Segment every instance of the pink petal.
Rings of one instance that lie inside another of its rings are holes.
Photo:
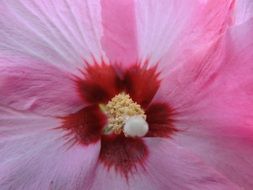
[[[234,129],[229,129],[230,126],[220,126],[208,124],[198,123],[197,121],[190,125],[195,126],[174,138],[176,143],[190,150],[208,164],[213,167],[219,172],[225,176],[234,183],[246,190],[251,190],[253,185],[252,180],[253,172],[252,174],[253,164],[253,130],[252,126],[247,129],[243,126],[238,126],[235,130],[235,125],[230,127]],[[210,121],[206,119],[206,123]],[[210,123],[214,123],[211,120]]]
[[[86,107],[82,109],[75,113],[67,115],[68,116],[61,117],[62,121],[62,125],[59,127],[62,129],[68,130],[69,131],[68,135],[72,136],[74,135],[73,141],[77,143],[80,143],[86,145],[97,143],[100,140],[103,128],[107,123],[107,119],[105,115],[101,112],[101,109],[97,106],[86,106]]]
[[[137,45],[136,22],[136,16],[134,10],[134,0],[123,0],[119,1],[111,0],[101,0],[102,10],[102,19],[104,34],[102,40],[102,44],[105,51],[107,55],[111,62],[116,63],[114,62],[122,63],[126,64],[126,66],[137,61],[138,57]]]
[[[251,18],[253,17],[253,1],[251,0],[238,0],[236,3],[235,21],[235,24],[241,24],[247,21]]]
[[[188,189],[195,190],[203,189],[218,190],[232,190],[239,189],[218,173],[208,167],[198,159],[183,149],[173,144],[168,140],[156,138],[146,138],[145,141],[148,147],[149,153],[148,158],[142,167],[140,166],[135,168],[135,169],[127,179],[119,173],[113,168],[108,169],[101,163],[97,166],[96,176],[91,189],[94,190],[100,190],[115,189],[124,190],[128,189],[165,190],[169,189],[184,190]]]
[[[146,109],[148,105],[149,105],[156,93],[159,88],[160,84],[160,80],[158,79],[158,75],[157,71],[155,67],[146,68],[146,66],[142,66],[138,64],[134,64],[126,70],[125,74],[123,80],[124,78],[123,84],[125,84],[125,90],[130,96],[133,100],[142,106],[142,108]],[[147,86],[147,82],[148,80],[148,84]]]
[[[148,0],[146,1],[137,1],[136,10],[138,37],[140,58],[144,60],[148,59],[152,65],[160,61],[162,69],[166,68],[165,73],[172,67],[176,66],[186,59],[190,57],[201,49],[207,46],[211,42],[219,37],[224,31],[230,23],[231,19],[233,0],[210,0],[208,3],[204,4],[197,1],[187,0],[166,0],[156,1]]]
[[[38,116],[31,114],[23,113],[12,110],[5,107],[0,107],[0,163],[0,185],[1,189],[29,190],[42,189],[82,190],[88,187],[92,180],[93,171],[96,164],[100,146],[99,143],[88,146],[83,146],[79,144],[73,145],[68,143],[69,138],[66,138],[66,132],[56,129],[55,129],[59,124],[59,122],[51,118]]]
[[[175,111],[169,107],[166,103],[155,103],[153,102],[145,111],[145,113],[147,117],[147,119],[146,119],[149,126],[149,130],[146,136],[149,137],[171,137],[177,130],[174,125],[174,115],[173,111]]]
[[[148,106],[159,88],[160,82],[156,68],[154,67],[147,68],[146,65],[142,65],[137,63],[128,66],[126,69],[123,65],[107,64],[103,61],[101,64],[95,63],[86,67],[82,77],[77,77],[76,81],[78,88],[79,93],[84,101],[90,104],[106,104],[110,100],[116,95],[123,91],[129,94],[133,100],[139,104],[144,108]],[[147,87],[146,82],[149,81],[149,85]]]
[[[3,58],[0,58],[0,94],[1,104],[20,110],[39,113],[45,115],[57,116],[74,112],[83,107],[83,103],[78,94],[75,84],[70,75],[60,70],[48,65],[41,61],[23,57],[7,57]]]
[[[114,65],[107,64],[104,62],[100,63],[102,64],[94,63],[86,67],[82,77],[77,78],[76,81],[78,88],[79,93],[84,101],[88,103],[89,104],[97,104],[97,105],[102,103],[105,104],[115,96],[121,92],[121,85],[117,85],[121,83],[121,79],[117,72],[113,66]]]
[[[99,60],[103,54],[100,43],[100,39],[102,35],[102,30],[100,10],[101,9],[99,0],[89,1],[78,0],[74,1],[68,0],[33,0],[29,1],[23,0],[5,0],[0,2],[0,26],[1,24],[0,32],[1,36],[0,41],[0,49],[7,51],[13,54],[22,54],[27,55],[41,59],[62,69],[74,72],[77,72],[77,68],[82,68],[83,64],[83,59],[88,60],[94,57]]]
[[[104,135],[102,136],[101,141],[101,145],[100,156],[99,156],[101,164],[108,170],[113,169],[120,175],[126,178],[127,180],[130,176],[131,178],[131,173],[134,172],[137,166],[142,166],[146,159],[148,155],[148,150],[146,145],[143,140],[144,139],[138,138],[126,138],[123,134],[118,136],[110,135],[112,136]]]
[[[253,107],[253,54],[252,50],[253,46],[253,20],[232,28],[221,41],[219,46],[214,46],[216,50],[213,50],[207,58],[201,61],[197,61],[192,65],[187,65],[179,71],[177,75],[172,74],[172,78],[168,79],[167,84],[171,89],[166,92],[168,99],[174,105],[178,104],[177,110],[178,112],[176,127],[185,131],[178,138],[181,145],[189,147],[201,157],[223,174],[236,183],[248,190],[251,190],[253,185],[252,179],[253,175]],[[171,79],[178,82],[173,86],[170,86],[172,83]]]

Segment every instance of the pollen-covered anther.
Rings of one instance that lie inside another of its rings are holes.
[[[145,135],[148,131],[148,125],[146,121],[146,117],[145,113],[141,107],[140,105],[133,101],[129,95],[125,93],[120,93],[111,99],[105,106],[101,106],[101,109],[104,111],[108,118],[108,121],[106,126],[104,129],[104,133],[107,134],[121,134],[122,132],[126,135],[124,136],[133,137],[140,137]]]

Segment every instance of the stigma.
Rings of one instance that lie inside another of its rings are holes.
[[[148,124],[146,121],[146,116],[144,111],[141,107],[140,105],[133,101],[129,95],[123,92],[115,96],[105,105],[100,105],[101,110],[106,114],[107,118],[107,123],[105,127],[104,128],[104,134],[119,134],[123,133],[126,137],[142,137],[146,135],[148,131]]]

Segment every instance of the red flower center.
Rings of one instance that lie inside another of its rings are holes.
[[[143,66],[136,64],[127,69],[122,69],[115,65],[108,65],[104,63],[100,64],[96,63],[92,65],[87,65],[83,74],[83,78],[79,78],[76,80],[79,93],[82,98],[88,106],[76,113],[67,116],[63,118],[63,123],[62,128],[69,130],[70,134],[74,134],[74,141],[86,145],[97,142],[97,141],[101,140],[101,144],[100,161],[109,169],[113,167],[115,170],[126,176],[135,169],[137,164],[143,165],[148,155],[148,150],[142,138],[125,137],[122,133],[114,134],[105,134],[103,129],[108,122],[107,116],[100,108],[100,104],[105,105],[116,96],[121,93],[125,93],[129,95],[134,102],[139,105],[145,113],[145,117],[149,127],[146,137],[168,137],[177,130],[173,126],[172,117],[173,111],[165,102],[151,102],[154,96],[158,90],[160,85],[160,81],[155,67],[148,68],[146,65]]]

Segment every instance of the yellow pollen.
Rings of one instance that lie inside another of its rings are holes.
[[[132,116],[138,116],[136,115],[143,117],[144,120],[146,120],[146,116],[144,111],[143,110],[140,105],[133,101],[129,95],[125,93],[120,93],[114,97],[105,105],[101,105],[100,108],[104,111],[108,118],[108,122],[107,125],[103,131],[107,134],[115,133],[113,134],[119,134],[123,131],[123,127],[125,123],[126,119],[127,119]]]

